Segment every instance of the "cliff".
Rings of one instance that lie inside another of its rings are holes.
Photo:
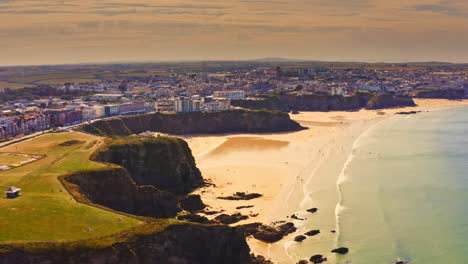
[[[80,130],[89,133],[104,136],[123,136],[142,133],[148,131],[154,131],[171,134],[212,134],[235,133],[264,133],[294,131],[304,129],[298,123],[290,119],[289,115],[280,112],[260,111],[232,110],[234,111],[229,111],[206,113],[198,112],[174,114],[166,114],[156,113],[143,115],[119,117],[97,121],[92,123],[81,126]]]
[[[297,95],[293,94],[284,94],[272,96],[266,96],[257,100],[232,100],[233,105],[249,109],[263,109],[283,111],[354,111],[363,108],[372,95],[368,93],[359,93],[350,97],[336,96],[338,95],[317,94]]]
[[[337,95],[319,94],[295,95],[297,94],[283,94],[272,96],[266,96],[257,100],[232,100],[233,105],[249,109],[263,109],[285,111],[356,111],[365,108],[372,109],[395,107],[408,106],[415,105],[413,100],[410,98],[392,95],[390,94],[376,94],[365,92],[358,92],[354,95],[345,97]],[[375,101],[379,102],[376,104],[371,102]],[[379,105],[377,108],[372,108],[372,107]]]
[[[77,190],[74,194],[75,198],[80,202],[87,204],[95,204],[110,208],[110,209],[134,215],[164,218],[173,217],[181,210],[178,204],[179,198],[174,194],[166,191],[160,190],[153,186],[138,186],[132,179],[126,170],[122,168],[109,168],[96,171],[79,172],[69,175],[65,178],[68,190]]]
[[[421,90],[416,90],[413,92],[413,96],[417,98],[421,98],[444,99],[461,99],[465,98],[465,90],[463,89],[444,89],[446,90],[438,89],[425,89]]]
[[[100,170],[76,172],[66,176],[64,183],[77,199],[84,203],[92,203],[108,207],[114,210],[136,215],[156,217],[174,217],[181,209],[179,204],[186,194],[201,186],[204,182],[200,172],[197,167],[188,144],[183,139],[163,137],[152,138],[146,137],[130,137],[118,139],[109,140],[93,154],[91,158],[96,161],[115,164]]]
[[[375,94],[368,102],[365,108],[368,109],[381,109],[399,107],[416,106],[416,105],[412,98],[403,96],[398,96],[390,94]]]
[[[93,158],[98,161],[117,164],[125,168],[129,173],[137,185],[151,185],[163,190],[178,194],[186,194],[201,186],[204,182],[200,172],[195,163],[195,160],[187,143],[183,140],[179,138],[161,137],[154,138],[128,137],[130,138],[116,139],[111,141],[103,148],[94,153]]]
[[[222,263],[230,264],[245,263],[251,263],[250,250],[243,235],[232,228],[225,226],[207,226],[191,224],[173,224],[175,225],[164,226],[163,230],[155,230],[151,227],[144,232],[139,231],[87,241],[82,241],[75,243],[66,243],[0,246],[0,263],[5,264],[28,263],[67,263],[71,264],[86,263],[102,264],[123,263],[193,263],[197,264]]]

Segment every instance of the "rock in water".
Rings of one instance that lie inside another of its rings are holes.
[[[336,249],[335,249],[331,251],[332,253],[341,254],[347,254],[349,251],[349,249],[345,247],[341,247]]]

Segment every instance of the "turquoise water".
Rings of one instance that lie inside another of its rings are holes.
[[[344,172],[344,181],[339,184],[343,207],[338,216],[339,234],[337,240],[337,245],[350,247],[350,253],[346,256],[338,259],[338,263],[390,263],[399,257],[410,260],[411,264],[428,263],[468,263],[468,108],[460,108],[392,118],[383,122],[365,134],[356,142],[350,162]]]

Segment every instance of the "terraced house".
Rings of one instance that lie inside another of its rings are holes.
[[[51,126],[50,119],[50,115],[47,113],[34,113],[30,114],[25,114],[21,116],[5,118],[0,120],[0,138],[10,138],[15,137],[19,135],[33,133],[39,131],[47,130]]]

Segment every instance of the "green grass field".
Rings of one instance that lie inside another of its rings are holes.
[[[78,203],[72,197],[64,188],[57,178],[61,175],[81,170],[101,168],[107,165],[90,161],[89,156],[102,142],[101,138],[77,132],[46,134],[33,139],[1,148],[0,152],[16,152],[46,155],[46,157],[30,164],[10,170],[0,172],[0,189],[2,197],[0,201],[0,243],[27,242],[71,241],[106,236],[141,225],[142,221],[109,211]],[[22,188],[22,195],[15,199],[5,199],[3,191],[11,186]],[[81,141],[77,144],[66,146],[58,146],[64,142],[77,139]]]
[[[20,154],[4,153],[0,153],[0,166],[6,166],[10,165],[19,164],[24,161],[31,159],[31,156],[24,154]]]

